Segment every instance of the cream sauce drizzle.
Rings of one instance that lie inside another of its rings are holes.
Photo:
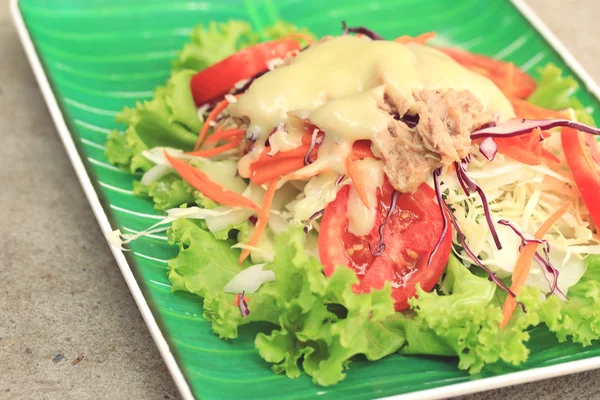
[[[241,177],[248,177],[250,164],[255,160],[270,134],[282,123],[287,127],[288,115],[300,114],[325,132],[325,138],[319,149],[317,162],[340,174],[345,174],[345,158],[351,151],[353,142],[362,139],[373,140],[376,133],[387,128],[387,114],[377,106],[383,101],[384,93],[394,98],[407,99],[409,108],[413,98],[412,92],[423,89],[444,89],[469,90],[482,104],[486,112],[498,114],[500,120],[511,118],[514,114],[511,104],[498,88],[488,79],[466,69],[443,53],[431,47],[415,44],[401,44],[389,41],[377,41],[349,36],[342,36],[317,43],[298,55],[291,63],[271,71],[256,80],[245,94],[228,107],[232,116],[249,120],[247,134],[257,138],[254,150],[241,159],[238,167]],[[356,199],[356,194],[351,191],[349,209],[351,215],[351,231],[363,234],[372,226],[374,210],[368,210]],[[379,180],[383,181],[383,171],[375,173],[370,159],[369,163],[361,162],[369,181],[369,198],[374,198]],[[290,150],[301,143],[295,136],[292,140],[282,132],[273,138],[282,150]],[[359,214],[364,215],[366,219],[355,216]]]

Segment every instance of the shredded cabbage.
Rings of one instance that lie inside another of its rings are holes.
[[[593,235],[592,228],[588,222],[587,209],[575,187],[569,170],[554,170],[542,165],[532,166],[515,161],[501,154],[497,155],[493,161],[488,161],[474,149],[473,158],[469,166],[469,176],[474,179],[487,195],[494,223],[501,219],[509,220],[523,232],[533,234],[555,210],[568,201],[576,205],[560,219],[545,237],[550,242],[552,263],[560,272],[557,286],[566,294],[568,288],[576,284],[585,272],[586,266],[584,259],[587,254],[600,254],[599,240]],[[443,176],[443,189],[447,203],[453,210],[458,224],[467,237],[467,243],[474,253],[481,261],[501,278],[510,277],[519,254],[520,240],[509,227],[496,224],[496,228],[503,246],[502,250],[497,250],[485,219],[485,214],[480,200],[474,196],[467,197],[452,176]],[[548,284],[540,267],[536,265],[532,268],[526,284],[548,291]],[[549,141],[545,144],[550,151],[555,150],[556,142]],[[469,263],[469,257],[460,251],[457,255],[465,262]],[[456,236],[454,244],[459,244]]]

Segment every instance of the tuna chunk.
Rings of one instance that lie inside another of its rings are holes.
[[[414,99],[394,99],[386,98],[386,104],[380,108],[390,113],[388,129],[377,134],[375,139],[384,159],[384,170],[391,183],[398,191],[412,193],[439,167],[446,167],[468,155],[471,147],[470,132],[493,119],[489,113],[483,112],[483,107],[474,95],[467,91],[423,89],[414,93]],[[410,111],[419,117],[417,125],[412,128],[402,121],[394,118],[407,111],[410,103]]]

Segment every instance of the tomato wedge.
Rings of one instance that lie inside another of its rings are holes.
[[[291,51],[296,50],[300,50],[300,44],[296,40],[288,39],[282,39],[261,43],[242,50],[203,70],[194,75],[191,80],[191,89],[194,100],[197,106],[199,106],[224,95],[238,82],[244,79],[248,79],[267,69],[267,62],[272,59],[280,57],[283,58]]]
[[[330,276],[337,265],[344,265],[354,270],[361,283],[353,287],[356,293],[368,292],[371,288],[381,289],[387,281],[392,282],[392,294],[396,310],[408,308],[408,300],[416,294],[416,286],[418,282],[423,290],[430,291],[435,285],[445,268],[451,249],[451,232],[447,234],[432,260],[431,265],[427,265],[429,256],[440,237],[443,227],[443,220],[438,206],[435,201],[435,192],[424,182],[414,194],[400,194],[397,199],[396,206],[383,230],[386,248],[380,256],[374,256],[370,250],[369,245],[375,249],[380,238],[379,229],[390,209],[394,189],[386,178],[384,185],[379,191],[375,225],[368,235],[358,237],[349,232],[347,215],[350,186],[346,186],[339,191],[335,200],[326,207],[322,221],[319,236],[319,255],[326,275]]]
[[[563,150],[569,167],[573,175],[575,182],[584,201],[596,226],[600,228],[600,154],[598,150],[598,145],[593,136],[570,128],[562,128],[561,133],[561,138]]]
[[[457,62],[469,69],[486,77],[493,81],[507,96],[523,99],[529,96],[536,89],[536,81],[530,76],[512,64],[481,55],[468,52],[463,50],[451,48],[437,48],[451,57]]]

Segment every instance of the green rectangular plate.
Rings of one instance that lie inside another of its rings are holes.
[[[147,0],[13,0],[13,14],[23,42],[59,132],[101,226],[105,233],[116,227],[127,233],[142,230],[159,218],[150,201],[134,197],[130,188],[135,177],[108,164],[104,154],[104,143],[109,130],[119,128],[114,121],[116,113],[123,107],[151,97],[153,88],[167,80],[171,60],[186,41],[192,26],[214,20],[245,19],[259,29],[281,18],[306,27],[318,35],[340,34],[340,21],[371,27],[388,38],[430,31],[438,32],[438,43],[458,46],[513,62],[536,76],[536,67],[551,62],[577,75],[583,87],[596,88],[594,84],[534,16],[528,15],[536,27],[518,9],[528,12],[520,2],[516,5],[504,0],[379,0],[371,1],[327,0],[229,0],[225,1]],[[360,359],[353,361],[346,379],[338,385],[326,388],[315,386],[307,376],[293,380],[273,374],[254,349],[252,328],[242,331],[240,339],[222,342],[210,332],[210,323],[203,320],[200,298],[172,292],[166,274],[167,260],[176,254],[176,249],[167,244],[165,236],[158,235],[138,240],[125,258],[121,252],[113,251],[154,338],[183,396],[207,399],[284,398],[362,399],[404,394],[410,399],[450,396],[600,367],[600,343],[585,348],[568,342],[559,344],[545,328],[534,328],[529,346],[532,352],[528,362],[517,368],[504,365],[491,366],[475,377],[458,370],[454,358],[391,356],[373,363]],[[589,91],[581,90],[575,96],[594,111],[600,109],[597,97]]]

